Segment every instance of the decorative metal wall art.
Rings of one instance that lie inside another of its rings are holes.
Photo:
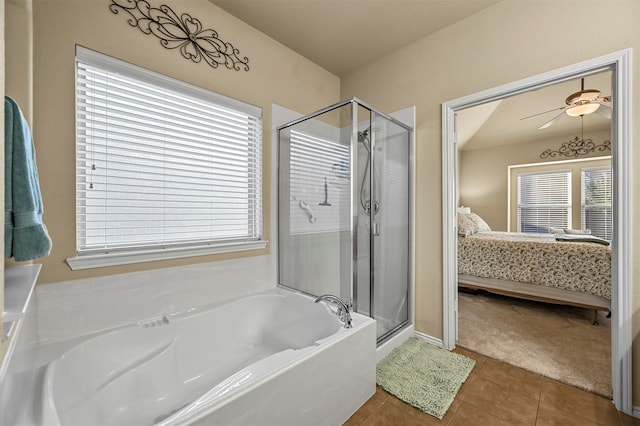
[[[249,68],[247,56],[241,58],[237,55],[241,52],[230,43],[222,41],[215,30],[203,28],[199,20],[186,13],[179,15],[166,5],[153,7],[145,0],[112,0],[109,9],[115,14],[119,14],[121,10],[127,13],[130,17],[127,21],[130,26],[137,27],[145,34],[151,34],[160,39],[160,44],[167,49],[178,49],[184,58],[197,63],[204,61],[214,69],[223,64],[226,68],[240,71],[243,67],[246,72]]]
[[[559,149],[554,151],[550,149],[547,149],[540,154],[540,159],[552,158],[558,156],[571,157],[575,158],[582,155],[586,155],[597,150],[602,151],[611,150],[611,143],[608,139],[602,143],[597,145],[590,139],[584,139],[577,136],[575,138],[562,144]]]

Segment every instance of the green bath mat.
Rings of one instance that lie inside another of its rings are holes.
[[[475,361],[465,356],[439,348],[417,338],[412,337],[395,349],[377,364],[377,384],[382,388],[407,403],[439,419],[443,418],[461,386],[467,378],[475,365]]]

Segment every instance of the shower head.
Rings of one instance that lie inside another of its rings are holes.
[[[365,131],[359,132],[358,133],[358,142],[363,144],[363,145],[367,151],[368,152],[370,152],[370,142],[368,134],[371,129],[371,125],[364,130]]]
[[[368,128],[361,132],[358,132],[358,142],[363,142],[361,143],[368,142],[368,132],[370,131],[370,127],[368,127]]]

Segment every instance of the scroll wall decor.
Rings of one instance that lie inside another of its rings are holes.
[[[540,154],[540,158],[544,159],[559,156],[570,157],[575,158],[582,155],[586,155],[597,150],[602,151],[611,150],[611,143],[608,139],[602,143],[597,145],[590,139],[584,139],[577,136],[573,139],[563,143],[558,150],[547,149]]]
[[[139,28],[144,34],[153,35],[160,39],[160,44],[167,49],[178,49],[183,57],[196,63],[204,61],[214,69],[223,64],[226,68],[238,71],[242,69],[249,71],[248,59],[246,56],[242,58],[238,56],[241,52],[230,43],[222,41],[214,29],[204,29],[200,21],[187,13],[177,14],[169,6],[163,5],[154,8],[145,0],[112,0],[109,8],[114,14],[118,14],[122,11],[126,12],[130,17],[127,21],[130,26]]]

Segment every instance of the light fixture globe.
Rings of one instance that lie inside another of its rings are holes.
[[[582,82],[583,87],[580,91],[573,93],[566,98],[565,103],[569,106],[565,111],[567,115],[574,117],[586,115],[593,113],[598,110],[600,103],[596,102],[600,98],[601,92],[595,89],[584,89],[584,80]]]
[[[565,111],[567,115],[574,117],[586,115],[596,112],[599,109],[600,105],[599,103],[593,103],[588,102],[584,103],[581,103],[568,108]]]

